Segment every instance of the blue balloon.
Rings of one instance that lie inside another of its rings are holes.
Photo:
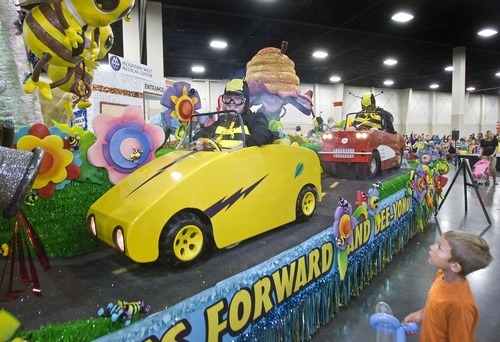
[[[418,325],[414,323],[402,324],[398,319],[391,315],[387,313],[379,313],[381,312],[370,315],[370,324],[377,333],[385,335],[395,335],[395,342],[406,342],[406,334],[416,332],[418,329]]]

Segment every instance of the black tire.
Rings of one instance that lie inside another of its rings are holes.
[[[335,162],[324,162],[324,171],[330,175],[334,177],[337,177],[338,175],[338,164]]]
[[[395,168],[393,169],[398,170],[401,168],[401,167],[403,163],[404,154],[402,149],[401,151],[400,149],[400,153],[398,157],[398,162]]]
[[[368,173],[368,165],[361,163],[356,163],[355,167],[356,177],[359,179],[364,179],[367,177]]]
[[[312,217],[316,208],[317,192],[315,188],[310,186],[303,187],[298,196],[296,204],[296,222],[304,222]]]
[[[210,240],[207,225],[196,215],[189,212],[181,212],[170,219],[164,228],[160,236],[159,246],[160,254],[159,261],[172,268],[183,268],[188,266],[205,257],[210,249]]]
[[[381,165],[380,156],[379,152],[375,150],[375,151],[372,152],[372,154],[368,168],[368,177],[371,179],[375,178],[380,173],[380,169]]]

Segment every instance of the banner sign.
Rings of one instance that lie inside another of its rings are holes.
[[[166,86],[164,82],[146,81],[145,83],[144,81],[143,91],[146,93],[152,94],[161,97],[163,94],[164,90]]]
[[[87,109],[85,108],[86,109],[81,109],[74,112],[74,116],[72,120],[71,121],[71,126],[77,125],[83,127],[84,130],[87,130],[88,128],[87,113]]]
[[[269,260],[246,271],[225,280],[212,287],[161,312],[156,313],[114,333],[102,337],[96,341],[231,341],[237,337],[246,334],[267,315],[285,305],[305,290],[311,288],[315,282],[328,275],[339,272],[338,267],[340,256],[332,229],[330,226],[322,232],[299,245]],[[403,222],[409,222],[412,212],[412,202],[410,197],[406,197],[406,190],[402,189],[381,201],[377,210],[359,220],[352,231],[353,237],[347,249],[349,256],[348,262],[355,262],[357,253],[361,247],[369,248],[387,228],[399,230]]]
[[[108,62],[111,69],[117,72],[132,76],[149,80],[153,78],[153,73],[152,69],[145,65],[129,60],[127,60],[119,56],[108,53]]]

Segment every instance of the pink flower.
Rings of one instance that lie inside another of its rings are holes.
[[[91,164],[97,167],[103,167],[107,169],[110,181],[115,184],[134,171],[154,158],[154,151],[164,142],[165,134],[161,127],[153,125],[149,125],[143,120],[144,112],[139,106],[129,106],[124,109],[122,114],[118,117],[105,114],[105,113],[100,114],[93,120],[92,124],[97,140],[88,150],[88,159]]]

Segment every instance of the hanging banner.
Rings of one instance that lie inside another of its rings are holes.
[[[131,76],[137,77],[150,80],[153,78],[153,73],[152,69],[145,65],[129,60],[127,60],[119,56],[108,53],[108,63],[112,70]]]
[[[163,94],[165,87],[166,87],[164,82],[152,81],[146,81],[144,82],[143,91],[146,93],[154,95],[161,97]]]

